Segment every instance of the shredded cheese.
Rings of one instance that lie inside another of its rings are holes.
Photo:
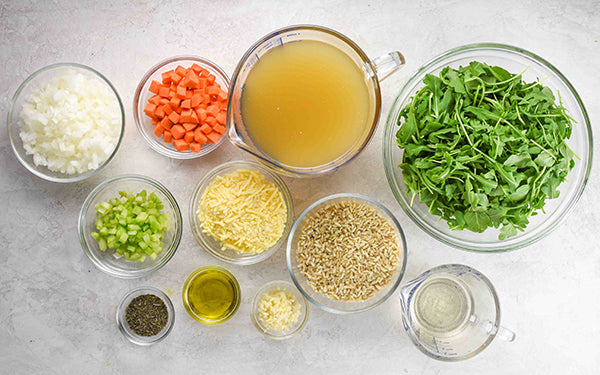
[[[264,293],[259,303],[258,310],[258,317],[264,328],[270,331],[284,332],[290,329],[298,322],[300,315],[300,305],[294,295],[281,288],[276,288]]]
[[[221,243],[222,250],[230,249],[243,254],[258,254],[274,245],[282,235],[285,227],[287,212],[287,208],[281,192],[274,184],[266,180],[262,174],[255,170],[240,169],[235,172],[216,177],[208,186],[202,195],[197,212],[203,231]]]

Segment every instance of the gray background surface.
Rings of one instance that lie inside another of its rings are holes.
[[[150,149],[134,127],[131,101],[140,77],[157,61],[177,54],[196,54],[216,61],[230,76],[239,58],[252,43],[270,31],[289,24],[314,23],[334,28],[354,39],[372,58],[397,49],[407,57],[407,66],[382,84],[384,117],[403,83],[419,66],[447,49],[473,42],[493,41],[521,46],[546,58],[567,76],[583,98],[593,124],[600,122],[600,4],[596,1],[331,1],[209,1],[139,1],[0,1],[0,113],[5,116],[15,89],[32,72],[51,63],[67,61],[87,64],[105,74],[117,88],[125,105],[127,125],[124,142],[112,163],[98,175],[84,182],[64,185],[45,182],[26,171],[12,154],[4,126],[0,130],[0,245],[0,374],[144,373],[283,373],[506,374],[597,374],[600,367],[600,254],[599,175],[593,171],[586,192],[563,224],[544,239],[524,249],[503,254],[475,254],[453,249],[432,239],[409,220],[394,199],[385,179],[381,156],[383,120],[369,145],[357,159],[335,174],[311,180],[286,179],[293,194],[296,216],[313,201],[334,192],[354,192],[372,196],[391,208],[405,229],[409,251],[406,281],[427,269],[443,263],[464,263],[479,269],[495,283],[503,310],[503,324],[518,332],[515,343],[496,341],[479,356],[465,362],[448,364],[434,361],[418,351],[403,332],[397,294],[373,311],[351,316],[334,316],[311,306],[309,320],[301,334],[285,342],[270,341],[259,334],[249,319],[250,302],[256,290],[266,281],[289,278],[282,249],[264,263],[246,267],[224,265],[238,277],[242,287],[242,305],[234,319],[218,327],[205,327],[189,318],[179,297],[184,279],[200,265],[223,264],[205,253],[193,238],[186,218],[192,189],[207,171],[228,160],[250,158],[228,143],[205,158],[191,161],[169,160]],[[176,255],[165,267],[148,278],[128,281],[112,278],[95,269],[82,252],[76,232],[77,215],[86,195],[102,180],[123,173],[141,173],[160,180],[173,192],[184,214],[184,235]],[[142,349],[124,341],[115,324],[115,310],[120,299],[131,287],[153,285],[171,293],[177,314],[174,330],[164,342]]]

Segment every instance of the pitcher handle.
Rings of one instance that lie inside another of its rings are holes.
[[[516,335],[513,331],[502,326],[500,326],[496,335],[496,336],[504,341],[508,342],[512,342],[516,339]]]
[[[379,81],[382,81],[390,75],[396,71],[405,64],[405,60],[403,55],[399,51],[394,51],[384,55],[380,56],[376,58],[371,61],[372,66],[374,67],[375,73]]]

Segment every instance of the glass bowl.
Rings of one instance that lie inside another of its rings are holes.
[[[173,327],[175,319],[175,312],[174,307],[169,297],[159,289],[147,286],[136,288],[127,293],[121,300],[118,306],[116,316],[117,324],[121,333],[130,341],[135,344],[143,346],[148,346],[163,340],[171,331]],[[161,298],[165,305],[169,314],[167,323],[163,329],[157,334],[153,336],[141,336],[132,331],[126,320],[126,309],[133,299],[144,294],[151,294]]]
[[[253,300],[251,316],[253,322],[257,329],[267,337],[279,340],[290,338],[302,329],[306,322],[308,314],[308,305],[306,299],[290,282],[277,280],[266,283],[266,284],[258,290]],[[282,289],[288,293],[293,294],[300,305],[300,315],[298,321],[291,327],[283,332],[270,330],[263,325],[258,317],[259,313],[259,304],[263,295],[273,289]]]
[[[109,275],[121,278],[136,278],[146,276],[161,268],[171,259],[179,245],[182,234],[182,216],[178,205],[172,194],[161,184],[157,181],[148,177],[139,175],[121,175],[105,181],[96,187],[87,197],[81,209],[78,222],[79,239],[84,252],[96,267]],[[98,203],[107,201],[118,196],[119,191],[127,191],[136,193],[144,189],[149,193],[154,192],[164,205],[163,211],[170,218],[170,226],[163,238],[163,251],[153,260],[147,257],[144,262],[134,261],[127,261],[124,257],[116,258],[111,250],[101,251],[96,240],[91,235],[95,228],[96,211],[94,207]]]
[[[294,216],[293,211],[293,204],[290,192],[285,183],[278,175],[269,169],[255,162],[241,161],[233,161],[223,164],[215,168],[204,176],[198,184],[193,192],[189,208],[189,219],[193,233],[199,244],[213,256],[223,261],[240,265],[248,265],[258,263],[272,256],[285,242],[291,228]],[[257,254],[242,254],[230,249],[222,250],[220,243],[202,230],[201,223],[196,212],[198,205],[203,193],[208,186],[216,177],[237,171],[240,169],[253,169],[258,171],[264,176],[266,180],[274,184],[281,192],[285,203],[287,207],[287,214],[285,227],[281,237],[273,246]]]
[[[586,110],[581,99],[569,81],[552,65],[541,57],[520,48],[506,45],[486,43],[467,45],[450,50],[435,58],[419,69],[402,88],[390,111],[385,127],[383,141],[383,157],[385,170],[388,182],[395,197],[406,213],[420,228],[441,242],[460,249],[481,252],[494,252],[512,250],[526,246],[542,238],[556,228],[576,203],[584,190],[590,172],[592,161],[592,130]],[[560,198],[546,200],[543,213],[530,217],[530,222],[525,231],[521,232],[516,236],[503,240],[498,240],[499,230],[491,228],[482,233],[477,233],[466,230],[454,231],[449,229],[447,223],[429,212],[427,206],[419,202],[418,198],[411,204],[399,165],[403,157],[403,151],[395,143],[396,133],[400,128],[397,124],[399,113],[410,101],[412,96],[425,85],[422,82],[426,74],[437,74],[446,66],[457,68],[474,60],[503,67],[512,73],[519,73],[527,69],[523,74],[524,82],[531,82],[549,77],[542,83],[554,91],[555,97],[558,91],[568,113],[575,121],[571,137],[566,143],[580,159],[575,158],[575,167],[559,187]]]
[[[13,97],[7,116],[7,127],[8,135],[12,149],[20,163],[28,170],[35,175],[43,179],[54,182],[66,183],[80,181],[86,179],[102,170],[114,157],[121,143],[123,137],[125,125],[125,119],[123,107],[121,100],[115,88],[105,76],[93,69],[84,65],[73,63],[60,63],[51,65],[38,70],[29,76],[18,88]],[[19,118],[23,104],[33,91],[45,84],[51,79],[68,73],[69,72],[81,73],[88,78],[98,80],[112,92],[119,105],[121,122],[119,137],[114,149],[109,156],[97,169],[88,171],[83,173],[69,174],[53,171],[42,165],[35,165],[32,155],[27,154],[23,146],[23,142],[19,134],[21,126]]]
[[[343,193],[327,196],[317,201],[304,210],[295,222],[287,241],[287,265],[293,282],[305,298],[318,307],[331,313],[344,314],[355,313],[365,311],[375,307],[382,303],[392,295],[399,285],[404,274],[406,266],[407,250],[406,243],[403,231],[399,223],[391,212],[381,204],[368,197],[356,194]],[[299,269],[297,259],[297,244],[303,228],[307,221],[321,208],[341,201],[350,201],[364,204],[374,209],[388,221],[395,230],[401,254],[398,261],[396,270],[388,284],[372,297],[364,301],[335,301],[319,293],[312,288],[305,277]]]
[[[197,56],[174,56],[158,63],[151,68],[143,77],[137,87],[133,101],[133,115],[137,128],[150,147],[162,155],[176,159],[191,159],[203,156],[211,152],[221,145],[227,136],[224,133],[216,144],[211,143],[203,145],[199,153],[194,153],[189,150],[183,151],[177,151],[173,144],[165,142],[154,134],[154,125],[152,125],[151,119],[144,113],[144,109],[149,100],[154,94],[148,90],[152,81],[155,80],[162,82],[161,74],[167,71],[175,69],[179,65],[188,68],[195,63],[207,70],[216,77],[216,81],[224,91],[229,92],[229,79],[226,73],[217,65],[211,61]]]
[[[185,309],[192,318],[201,323],[207,325],[217,325],[225,322],[235,315],[239,308],[241,301],[241,290],[238,282],[234,275],[224,268],[217,266],[206,266],[198,269],[191,274],[184,283],[182,294],[182,298]],[[202,316],[196,313],[191,305],[191,302],[188,296],[191,291],[191,283],[197,278],[209,272],[216,272],[221,274],[231,285],[233,287],[234,293],[233,307],[231,309],[225,316],[221,316],[213,319]]]

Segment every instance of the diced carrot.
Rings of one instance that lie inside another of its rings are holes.
[[[191,152],[195,153],[199,153],[201,150],[201,144],[193,142],[191,143],[190,144],[190,148]]]
[[[204,123],[204,122],[207,117],[207,115],[205,109],[201,108],[196,108],[195,112],[197,113],[197,116],[200,123]]]
[[[193,141],[194,139],[194,133],[191,131],[187,131],[184,136],[184,140],[189,143]]]
[[[168,116],[173,112],[173,108],[169,105],[164,105],[163,109],[166,115],[167,116]]]
[[[222,110],[227,111],[227,101],[219,101],[218,104],[219,108]]]
[[[203,99],[202,103],[206,105],[209,105],[211,101],[210,96],[206,94],[203,95]]]
[[[191,107],[195,108],[196,107],[202,102],[202,96],[199,94],[194,94],[191,99]]]
[[[194,134],[194,138],[195,142],[202,144],[207,142],[207,140],[206,136],[199,127],[195,129]]]
[[[191,117],[192,123],[197,124],[200,122],[197,116],[197,114],[195,110],[192,110]]]
[[[152,125],[155,125],[159,123],[159,120],[156,118],[152,117],[151,121]],[[152,115],[153,117],[153,114]]]
[[[218,87],[214,86],[210,86],[209,88],[208,86],[207,93],[208,95],[215,96],[219,95],[219,93],[220,89]]]
[[[173,142],[172,141],[172,135],[170,131],[166,130],[163,133],[164,142],[169,143]]]
[[[156,107],[154,114],[157,118],[161,118],[162,119],[165,115],[164,110],[162,105]]]
[[[182,111],[180,117],[180,122],[192,122],[191,115],[192,110],[190,109],[182,109]]]
[[[192,107],[191,104],[191,100],[189,99],[184,99],[186,100],[182,100],[181,105],[182,108],[185,109],[190,109]]]
[[[216,117],[208,116],[205,121],[206,124],[214,128],[217,123]]]
[[[149,103],[145,106],[144,110],[144,114],[145,112],[148,116],[152,117],[157,106],[156,105],[156,104]]]
[[[175,72],[172,70],[169,71],[165,72],[161,74],[162,78],[163,84],[167,84],[171,82],[171,73]]]
[[[206,110],[207,114],[212,116],[215,117],[217,116],[219,112],[219,108],[218,105],[213,104],[209,106],[208,106]]]
[[[197,74],[195,75],[199,75],[201,73],[202,69],[202,67],[195,63],[193,65],[192,63],[191,69]]]
[[[181,139],[177,139],[173,140],[173,145],[176,147],[177,151],[184,151],[188,149],[189,149],[189,143],[185,142],[185,140]]]
[[[170,118],[166,116],[160,121],[160,125],[165,129],[171,129],[173,123],[170,119]]]
[[[176,97],[180,99],[185,99],[186,97],[186,91],[187,91],[185,87],[181,86],[177,86],[175,98]]]
[[[164,128],[159,124],[157,124],[154,129],[154,134],[158,137],[159,137],[163,134],[164,130]]]
[[[205,124],[201,126],[200,129],[204,134],[208,134],[212,132],[212,127],[210,125],[206,124]]]
[[[218,143],[219,139],[221,138],[221,134],[219,134],[216,132],[212,132],[206,135],[206,138],[207,136],[209,142],[212,143]]]
[[[193,90],[189,89],[186,92],[186,99],[191,99],[193,95]]]
[[[217,123],[222,124],[220,125],[225,125],[226,123],[226,114],[224,111],[220,111],[217,115],[216,117]]]
[[[153,79],[149,87],[149,91],[155,94],[158,94],[158,91],[161,86],[161,83]]]
[[[189,71],[192,73],[190,74],[189,72],[186,76],[186,87],[193,89],[198,88],[199,86],[199,78],[193,71]]]
[[[222,126],[217,124],[213,128],[214,131],[220,134],[224,134],[225,132],[225,127]]]
[[[175,72],[181,76],[182,77],[186,75],[187,70],[180,65],[175,69]]]
[[[218,99],[222,101],[226,101],[228,99],[228,95],[227,92],[223,91],[224,90],[219,89]]]
[[[168,100],[170,99],[166,98],[161,97],[159,100],[159,105],[164,105],[168,103],[170,101]]]
[[[172,127],[170,131],[174,139],[179,139],[183,138],[186,132],[183,126],[182,126],[178,124],[173,126]]]
[[[207,77],[207,81],[212,85],[215,81],[216,77],[214,75],[210,74]]]
[[[160,96],[156,95],[155,95],[151,97],[148,101],[153,104],[158,105],[160,100]]]
[[[179,84],[183,77],[177,73],[175,72],[174,71],[171,75],[171,81],[176,84]]]
[[[169,88],[164,86],[161,86],[158,93],[159,96],[167,98],[168,96],[169,98]]]
[[[179,107],[181,100],[181,99],[174,97],[170,99],[169,105],[174,109],[175,109]]]
[[[185,128],[186,132],[187,132],[191,131],[195,129],[197,125],[193,123],[184,123],[181,125]]]
[[[169,115],[169,119],[173,122],[172,123],[176,124],[178,123],[180,119],[180,115],[175,111],[171,111],[173,112]]]
[[[207,85],[207,79],[205,77],[201,77],[200,79],[199,77],[199,87],[197,88],[204,89]]]

